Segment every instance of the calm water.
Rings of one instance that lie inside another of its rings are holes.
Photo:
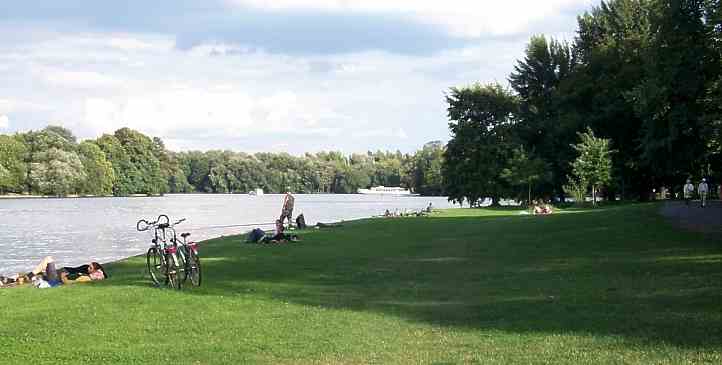
[[[172,219],[188,218],[185,222],[178,226],[180,232],[192,232],[191,239],[200,240],[225,235],[242,233],[254,228],[256,223],[271,223],[280,215],[283,195],[267,195],[255,197],[243,195],[174,195],[152,198],[37,199],[0,199],[0,273],[5,275],[30,270],[43,256],[53,255],[61,266],[78,265],[92,261],[107,262],[146,252],[152,233],[135,231],[136,221],[142,218],[153,219],[160,214],[167,214]],[[445,198],[417,197],[397,197],[358,195],[296,195],[294,217],[303,212],[308,224],[355,219],[381,214],[386,210],[416,210],[425,208],[431,201],[436,208],[452,207]],[[255,224],[248,227],[216,227],[240,224]],[[262,229],[270,230],[272,225],[259,225]]]

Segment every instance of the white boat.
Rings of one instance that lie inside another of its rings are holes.
[[[359,189],[356,191],[360,194],[373,195],[381,195],[404,196],[417,196],[420,194],[413,194],[410,190],[399,187],[393,187],[375,186],[377,187],[372,187],[368,189]]]
[[[255,188],[257,189],[248,192],[248,195],[255,196],[263,196],[264,194],[264,192],[262,188]]]

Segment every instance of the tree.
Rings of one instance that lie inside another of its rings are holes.
[[[68,129],[61,126],[50,125],[43,129],[43,132],[49,133],[53,133],[67,141],[69,143],[73,145],[77,144],[77,139],[73,133]]]
[[[519,105],[517,113],[517,123],[514,127],[514,133],[529,149],[537,152],[540,158],[549,163],[552,174],[552,182],[551,191],[561,196],[561,185],[568,169],[568,162],[572,159],[567,140],[573,139],[573,131],[577,131],[575,125],[570,127],[565,124],[568,120],[561,118],[558,95],[560,86],[571,74],[576,63],[569,45],[552,39],[548,41],[544,36],[533,36],[527,46],[524,59],[518,61],[509,79],[512,89],[519,95]]]
[[[411,184],[414,191],[423,195],[442,195],[444,190],[442,175],[443,156],[445,148],[443,144],[439,141],[433,141],[425,144],[421,150],[417,151],[415,155],[411,156],[409,160],[410,164],[407,174],[411,179]]]
[[[576,180],[570,179],[572,184],[581,182],[590,186],[592,190],[592,194],[593,204],[596,205],[596,193],[599,188],[609,183],[611,179],[612,161],[611,155],[615,152],[610,149],[610,139],[597,138],[591,128],[587,128],[586,132],[578,133],[579,141],[576,145],[572,145],[573,149],[578,152],[578,156],[572,163],[572,172]]]
[[[112,192],[114,196],[126,196],[134,193],[140,190],[138,184],[138,171],[118,139],[114,135],[105,134],[95,141],[95,142],[105,154],[106,160],[110,162],[113,169],[114,181]]]
[[[643,121],[640,136],[641,162],[649,167],[658,183],[671,184],[684,179],[689,173],[703,170],[709,139],[705,133],[705,98],[710,81],[717,79],[720,74],[719,53],[715,51],[714,40],[706,23],[706,0],[661,0],[653,2],[653,10],[650,15],[653,37],[645,54],[647,61],[645,65],[644,80],[627,96],[634,106],[636,114]]]
[[[45,151],[36,153],[32,165],[30,178],[33,185],[37,187],[39,192],[46,195],[61,196],[65,196],[72,193],[78,192],[81,183],[86,177],[82,162],[76,152],[66,151],[53,147]]]
[[[501,176],[508,181],[511,186],[518,187],[523,187],[527,189],[527,204],[531,205],[532,199],[532,188],[542,182],[548,181],[551,177],[548,164],[540,158],[531,153],[527,153],[522,145],[512,151],[512,156],[507,160],[506,167],[502,171]]]
[[[153,152],[155,148],[152,139],[137,131],[127,128],[121,128],[114,133],[114,135],[124,150],[131,163],[134,174],[128,175],[131,179],[133,188],[133,193],[138,193],[152,195],[160,194],[168,190],[167,185],[167,179],[165,179],[161,170],[160,162]]]
[[[112,164],[107,160],[105,155],[99,146],[95,143],[91,141],[84,141],[78,145],[78,152],[85,174],[85,178],[80,183],[79,192],[86,194],[102,196],[112,194],[115,181],[115,176]]]
[[[23,191],[24,183],[27,173],[27,168],[23,158],[27,152],[27,147],[19,136],[0,135],[0,194],[8,192],[14,192],[18,193]]]
[[[561,118],[567,121],[570,134],[565,140],[570,140],[582,125],[588,125],[596,131],[600,137],[612,139],[618,152],[613,162],[616,183],[609,187],[619,189],[622,197],[643,196],[648,187],[647,182],[654,171],[640,162],[639,138],[642,120],[635,112],[634,103],[626,96],[643,82],[645,75],[645,66],[648,62],[647,51],[653,37],[650,19],[652,0],[613,0],[603,2],[578,18],[578,35],[575,40],[573,50],[578,62],[569,78],[562,82],[559,93]]]
[[[443,157],[442,176],[449,199],[460,203],[466,200],[473,205],[490,196],[493,205],[497,205],[508,189],[506,181],[500,176],[510,152],[510,129],[514,124],[512,117],[517,109],[518,103],[516,98],[498,84],[481,85],[475,84],[469,87],[452,88],[447,96],[449,124],[451,138]]]

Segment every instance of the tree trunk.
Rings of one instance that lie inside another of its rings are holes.
[[[593,202],[593,206],[596,206],[596,186],[594,185],[592,185],[592,194]]]
[[[528,206],[531,206],[531,183],[529,183],[528,186],[528,198],[527,202]]]
[[[499,207],[500,205],[500,198],[496,196],[495,196],[491,198],[492,200],[491,206],[494,207]]]

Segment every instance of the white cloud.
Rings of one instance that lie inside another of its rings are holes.
[[[0,113],[8,112],[12,110],[14,106],[15,103],[11,100],[7,99],[0,99]]]
[[[155,47],[152,43],[143,41],[135,38],[123,37],[116,37],[110,39],[108,43],[112,47],[127,51],[147,50]]]
[[[6,115],[0,115],[0,129],[5,129],[9,127],[9,117]]]
[[[405,139],[409,138],[403,128],[383,128],[381,129],[365,130],[354,133],[354,136],[358,138],[392,138]]]
[[[242,92],[226,91],[215,89],[204,90],[195,88],[171,89],[158,93],[149,93],[112,99],[98,98],[87,98],[85,102],[83,126],[99,134],[119,126],[125,126],[156,136],[172,136],[176,139],[211,138],[237,138],[253,135],[276,133],[286,133],[300,135],[312,135],[335,136],[342,130],[325,125],[331,119],[339,120],[343,117],[318,105],[310,98],[302,98],[289,91],[283,91],[266,97],[254,98]]]
[[[226,0],[233,4],[271,10],[310,10],[364,13],[386,13],[411,16],[419,21],[444,26],[455,36],[478,37],[483,34],[503,35],[517,33],[526,29],[531,22],[538,21],[558,13],[564,8],[575,5],[589,5],[598,1],[586,0],[508,0],[504,1],[490,0],[415,0],[401,1],[379,0]]]
[[[123,82],[110,76],[93,71],[81,71],[67,70],[55,68],[46,68],[40,70],[45,80],[53,84],[56,84],[61,86],[83,88],[99,88],[120,86]]]

